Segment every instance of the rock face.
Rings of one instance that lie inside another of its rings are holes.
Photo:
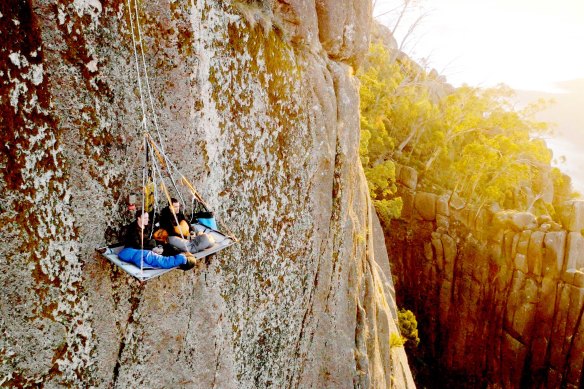
[[[426,358],[436,360],[436,368],[441,377],[456,377],[449,387],[536,388],[581,388],[584,363],[584,243],[581,232],[571,232],[558,228],[550,229],[549,219],[538,219],[526,212],[493,211],[470,209],[462,200],[412,191],[407,180],[400,185],[401,193],[415,199],[402,214],[406,216],[385,227],[396,284],[399,304],[413,310],[418,318],[422,352]],[[577,218],[567,218],[572,226],[582,222]],[[570,204],[575,210],[579,204]]]
[[[148,76],[139,86],[131,32],[138,33],[137,19],[128,12],[131,2],[96,0],[7,0],[0,5],[1,143],[1,273],[0,372],[3,385],[18,386],[180,387],[254,388],[259,387],[382,387],[414,387],[403,349],[390,350],[389,334],[397,331],[390,282],[380,269],[389,267],[384,246],[374,239],[368,189],[358,158],[359,134],[358,89],[351,67],[367,48],[371,1],[300,1],[228,2],[207,0],[140,2],[138,12]],[[125,197],[141,185],[136,179],[124,182],[142,142],[140,86],[145,95],[146,127],[154,135],[157,127],[169,155],[196,185],[211,207],[241,241],[220,253],[201,273],[175,271],[141,284],[94,253],[94,248],[114,241],[111,232],[130,219],[124,212]],[[152,110],[159,114],[154,124]],[[147,91],[150,86],[153,110]]]

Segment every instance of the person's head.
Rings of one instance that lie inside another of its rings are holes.
[[[176,214],[180,212],[180,202],[175,198],[171,198],[171,207],[174,213]]]
[[[149,222],[149,214],[141,209],[138,209],[135,213],[135,217],[139,226],[143,229]]]

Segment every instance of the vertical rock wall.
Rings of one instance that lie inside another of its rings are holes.
[[[404,199],[403,219],[393,222],[386,230],[394,273],[398,275],[398,301],[416,312],[422,341],[421,345],[427,358],[436,360],[440,377],[458,377],[457,385],[465,387],[546,388],[578,388],[583,386],[584,352],[584,256],[582,232],[575,230],[584,219],[578,202],[568,203],[564,217],[568,230],[546,218],[537,219],[527,212],[475,210],[459,199],[416,191],[416,175],[414,169],[402,168],[399,175],[401,193]]]
[[[208,0],[137,2],[148,78],[139,85],[133,48],[130,12],[135,2],[116,0],[10,0],[0,5],[0,67],[2,204],[0,210],[3,244],[0,249],[2,297],[0,308],[0,384],[18,386],[181,387],[388,387],[392,380],[397,387],[414,387],[403,350],[389,350],[389,333],[397,331],[390,288],[376,261],[383,251],[374,238],[368,192],[358,158],[359,130],[358,91],[352,68],[367,47],[371,5],[369,1],[303,1],[225,2]],[[141,284],[93,252],[95,247],[114,241],[113,232],[130,219],[124,211],[125,197],[139,187],[139,181],[127,172],[135,168],[145,127],[154,135],[157,127],[167,152],[241,241],[218,255],[201,273],[175,271]],[[148,119],[141,125],[144,108]],[[149,85],[154,109],[150,108]],[[145,99],[141,104],[139,86]]]

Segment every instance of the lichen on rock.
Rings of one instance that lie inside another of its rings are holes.
[[[302,2],[282,2],[239,5],[214,0],[149,2],[78,0],[73,2],[42,0],[25,3],[14,0],[0,6],[1,14],[13,14],[20,24],[15,31],[9,18],[0,18],[0,31],[16,38],[2,43],[2,125],[2,188],[5,199],[0,213],[6,245],[0,250],[5,272],[0,279],[7,298],[1,302],[0,370],[6,385],[100,386],[299,387],[387,386],[398,365],[403,387],[412,385],[403,352],[389,351],[389,333],[397,331],[389,281],[376,261],[381,254],[372,230],[372,215],[365,179],[358,160],[359,126],[357,85],[351,69],[367,45],[371,2],[354,0],[347,10]],[[135,178],[125,181],[142,141],[143,126],[158,132],[168,154],[192,180],[211,207],[239,238],[239,244],[221,252],[200,273],[173,271],[142,285],[93,252],[96,246],[114,242],[113,233],[130,218],[123,210],[124,198],[141,185]],[[136,67],[132,35],[143,34],[136,53],[140,62],[143,49],[146,68]],[[318,30],[328,25],[330,42],[342,42],[341,46],[320,41]],[[331,21],[337,17],[347,22],[333,31]],[[146,103],[141,105],[138,76]]]

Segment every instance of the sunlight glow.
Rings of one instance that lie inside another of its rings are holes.
[[[398,9],[406,1],[413,5],[394,34],[399,44],[403,44],[403,51],[419,63],[436,70],[447,78],[448,82],[455,86],[465,84],[481,87],[489,87],[503,83],[518,91],[523,103],[542,97],[547,98],[553,97],[558,103],[539,115],[542,120],[557,123],[555,134],[548,142],[558,160],[564,155],[567,162],[557,162],[560,168],[571,175],[575,189],[584,194],[584,173],[582,169],[584,142],[584,112],[581,108],[584,101],[584,0],[494,0],[488,1],[470,0],[375,0],[374,15],[379,15],[392,9]],[[376,19],[390,28],[394,26],[398,13],[394,10]],[[425,15],[409,37],[404,41],[408,28],[421,14]]]

